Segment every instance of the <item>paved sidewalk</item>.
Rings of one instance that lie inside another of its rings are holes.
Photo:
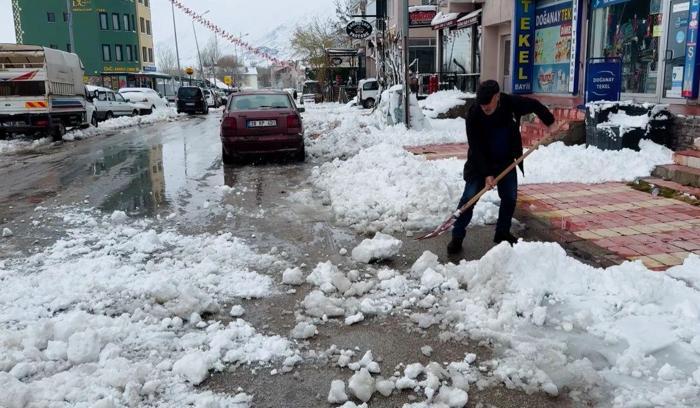
[[[586,241],[608,252],[621,261],[640,259],[648,267],[655,270],[664,270],[672,266],[681,264],[690,253],[700,254],[700,208],[678,200],[659,197],[635,190],[623,183],[609,183],[593,185],[571,183],[520,185],[519,208],[546,223],[567,242]]]

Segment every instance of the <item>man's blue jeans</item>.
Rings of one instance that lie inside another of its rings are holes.
[[[504,234],[510,232],[512,221],[516,206],[518,185],[517,170],[514,169],[499,182],[497,186],[498,194],[501,200],[498,219],[496,229],[496,234]],[[485,177],[476,175],[470,177],[466,183],[464,192],[457,208],[459,208],[465,204],[485,187]],[[453,227],[452,234],[453,238],[463,239],[466,235],[466,229],[472,219],[474,205],[467,210],[458,218]]]

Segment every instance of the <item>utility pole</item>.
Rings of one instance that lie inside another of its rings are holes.
[[[194,20],[193,19],[192,23],[195,39],[197,52],[198,56],[200,72],[200,77],[203,81],[204,80],[204,76],[202,60],[200,50],[198,43],[197,34],[194,22]]]
[[[175,40],[176,53],[179,82],[180,86],[182,86],[182,72],[180,62],[179,50],[177,34],[175,16],[174,3],[171,2],[172,11],[173,25]]]
[[[401,4],[402,10],[402,29],[403,51],[404,81],[404,114],[406,128],[410,128],[410,117],[409,106],[410,101],[409,66],[409,60],[410,56],[408,47],[409,41],[409,11],[408,13],[409,4],[408,0],[402,0]]]
[[[70,52],[77,53],[75,45],[74,32],[73,21],[72,0],[66,0],[68,23],[69,36]]]

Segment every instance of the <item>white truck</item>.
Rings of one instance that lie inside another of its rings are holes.
[[[68,128],[83,127],[89,126],[86,111],[86,98],[85,87],[83,83],[84,69],[80,58],[75,54],[39,46],[16,44],[0,44],[0,138],[15,134],[22,134],[30,136],[51,136],[56,140],[60,140]]]

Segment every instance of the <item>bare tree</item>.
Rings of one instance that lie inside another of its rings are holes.
[[[230,76],[234,79],[234,83],[237,85],[241,83],[243,71],[243,64],[233,55],[224,55],[218,60],[217,65],[218,69],[221,76]]]
[[[217,76],[217,64],[222,56],[221,51],[218,44],[218,39],[214,34],[207,43],[205,47],[201,50],[202,65],[204,66],[204,71],[209,73],[208,78],[215,77]]]
[[[157,65],[160,71],[167,74],[172,75],[177,75],[177,62],[175,54],[173,48],[169,45],[161,43],[157,45]]]

